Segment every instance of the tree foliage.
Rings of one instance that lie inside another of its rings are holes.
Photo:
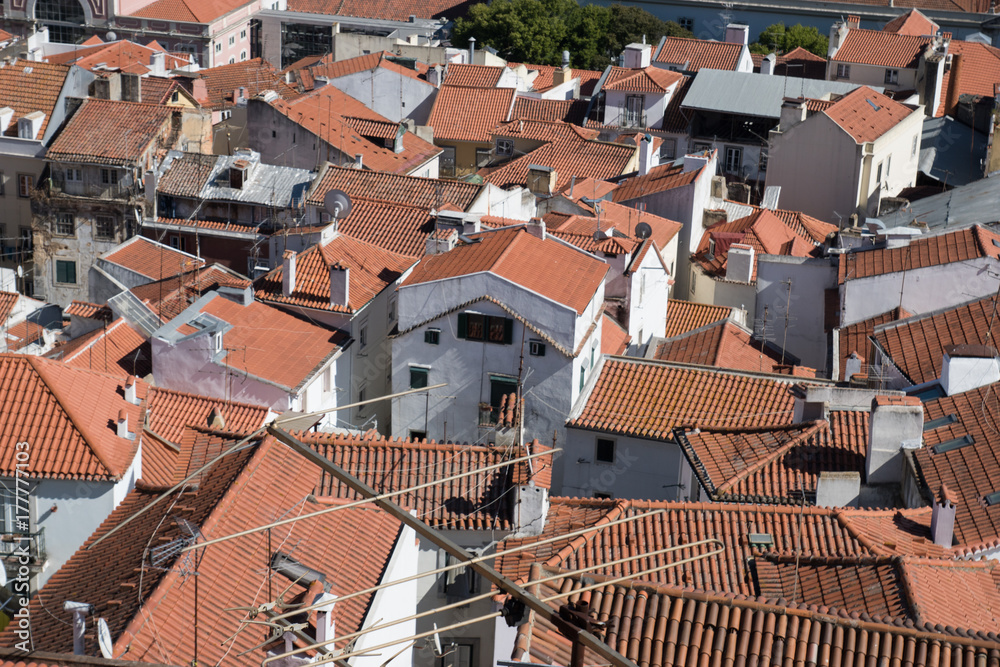
[[[817,55],[826,57],[828,48],[828,37],[819,32],[816,27],[797,24],[787,28],[782,21],[769,26],[762,31],[757,41],[750,45],[751,52],[761,54],[775,53],[780,55],[801,47]]]
[[[490,46],[502,57],[510,61],[532,64],[559,65],[563,49],[569,51],[572,66],[584,69],[601,70],[614,63],[627,44],[640,41],[645,37],[647,42],[655,44],[663,35],[693,37],[692,33],[673,22],[664,21],[637,7],[618,4],[603,6],[588,4],[580,6],[576,0],[494,0],[489,4],[473,4],[466,17],[457,19],[452,37],[452,44],[463,47],[474,36],[478,48]]]

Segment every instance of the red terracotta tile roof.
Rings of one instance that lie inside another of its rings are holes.
[[[338,231],[365,243],[376,245],[387,251],[411,257],[422,257],[426,249],[426,239],[435,229],[435,220],[427,209],[397,204],[361,200],[353,202],[351,214],[337,223]]]
[[[168,488],[173,485],[174,479],[180,456],[179,446],[169,442],[148,430],[144,430],[143,435],[142,468],[140,480],[142,485]]]
[[[753,339],[749,331],[729,320],[722,320],[701,328],[658,343],[652,358],[665,361],[696,364],[756,372],[771,372],[775,366],[781,363],[781,353],[762,345],[761,341]]]
[[[452,85],[483,88],[495,88],[504,72],[504,66],[495,66],[451,63],[446,66],[447,71],[442,85]]]
[[[681,107],[685,97],[695,77],[693,76],[684,75],[683,79],[678,85],[673,95],[671,95],[666,108],[661,126],[661,129],[667,132],[675,132],[686,133],[690,124],[690,119],[682,112]]]
[[[383,51],[335,61],[331,53],[320,57],[314,57],[312,61],[305,59],[288,67],[285,71],[294,71],[304,69],[308,69],[312,76],[333,79],[366,71],[372,71],[381,67],[404,75],[410,78],[424,80],[421,74],[426,72],[426,66],[419,62],[417,66],[421,71],[402,66],[390,59],[396,56],[389,52]]]
[[[267,90],[273,90],[285,99],[294,99],[298,93],[285,83],[280,73],[269,63],[260,58],[255,58],[250,60],[199,70],[196,75],[205,82],[208,99],[206,107],[216,110],[232,107],[235,103],[233,96],[236,89],[245,88],[245,98],[249,99]],[[170,2],[181,0],[159,0]],[[239,3],[243,0],[231,0]]]
[[[954,110],[950,105],[951,100],[958,101],[959,96],[964,94],[992,98],[995,84],[1000,83],[1000,50],[992,46],[974,42],[950,41],[949,52],[953,57],[952,68],[945,73],[942,83],[941,101],[935,115],[940,116],[946,113],[953,114]]]
[[[118,480],[126,472],[137,450],[139,439],[118,438],[115,422],[121,409],[127,413],[130,431],[135,433],[142,423],[143,409],[124,400],[122,379],[108,374],[84,370],[40,357],[0,354],[0,420],[4,424],[0,463],[4,476],[15,477],[15,443],[25,441],[30,444],[29,477],[41,478],[96,480]],[[146,385],[140,381],[136,390],[140,400],[146,396]]]
[[[110,308],[105,304],[104,305],[75,300],[70,303],[64,311],[64,316],[74,316],[89,319],[97,319],[109,322],[113,319],[113,314]]]
[[[854,139],[859,144],[874,141],[890,130],[903,120],[912,114],[915,110],[867,87],[862,86],[838,99],[835,103],[822,111]]]
[[[414,2],[407,0],[367,0],[352,2],[342,0],[332,3],[327,0],[292,0],[288,5],[288,11],[360,17],[384,20],[407,21],[411,15],[426,19],[443,17],[454,18],[464,16],[470,4],[469,0],[434,0],[430,2]]]
[[[141,84],[141,92],[142,100],[148,103],[159,104],[168,104],[171,100],[172,94],[176,91],[184,90],[177,80],[169,78],[150,76],[142,77]]]
[[[939,26],[923,14],[918,9],[914,8],[890,21],[882,28],[882,32],[913,36],[934,36],[938,32]]]
[[[354,201],[361,199],[377,202],[397,204],[429,210],[438,209],[445,203],[449,203],[463,211],[467,210],[484,190],[483,185],[451,180],[433,179],[369,170],[329,165],[308,195],[307,203],[316,206],[323,206],[325,196],[332,189],[342,190]]]
[[[0,326],[5,326],[20,298],[20,294],[15,292],[8,292],[0,291]]]
[[[130,16],[142,18],[205,24],[210,23],[250,3],[245,0],[211,0],[195,2],[194,0],[156,0],[133,12]]]
[[[226,356],[217,363],[238,372],[266,380],[290,391],[297,391],[338,351],[346,338],[342,332],[328,329],[274,307],[255,301],[245,306],[216,295],[197,311],[210,314],[232,326],[223,336]]]
[[[671,338],[696,329],[730,318],[735,310],[731,307],[697,303],[675,299],[668,299],[667,322],[664,338]]]
[[[605,179],[623,175],[635,161],[636,149],[635,145],[622,145],[578,138],[546,144],[526,154],[487,174],[484,180],[502,188],[526,185],[528,172],[532,165],[547,167],[555,171],[557,180],[554,190],[561,190],[569,186],[574,176],[578,180],[586,178]]]
[[[5,30],[0,29],[0,41],[6,41],[11,40],[16,38],[16,36],[9,32]]]
[[[6,339],[6,347],[8,351],[17,351],[36,343],[43,341],[45,328],[36,323],[24,320],[6,328],[4,335]]]
[[[814,503],[819,477],[822,472],[863,472],[868,442],[868,413],[861,411],[838,411],[830,413],[830,423],[824,421],[750,429],[726,429],[676,430],[677,439],[703,487],[712,499],[719,501],[793,504]]]
[[[942,558],[952,557],[951,550],[934,544],[930,530],[932,507],[923,507],[916,509],[892,510],[856,510],[844,508],[837,510],[838,516],[852,536],[864,545],[871,553],[881,555],[897,555]]]
[[[150,146],[165,135],[172,115],[177,109],[161,105],[105,100],[90,98],[85,100],[80,107],[67,122],[50,146],[47,157],[55,161],[121,165],[127,162],[139,160]],[[116,128],[116,132],[94,132],[94,127],[111,126]]]
[[[479,143],[491,143],[491,131],[500,123],[510,120],[516,93],[516,89],[504,88],[477,88],[457,86],[442,86],[436,97],[427,122],[428,126],[434,128],[434,138],[446,141],[467,141]]]
[[[768,210],[791,228],[793,232],[802,237],[813,241],[818,244],[823,243],[831,233],[838,231],[837,226],[820,220],[799,211],[779,209],[770,210],[759,206],[749,205],[754,212]]]
[[[155,281],[185,273],[204,264],[203,260],[141,236],[136,236],[113,250],[101,256],[101,260],[120,266]]]
[[[526,449],[536,452],[545,450],[537,441],[527,447],[519,446],[512,449],[464,444],[388,439],[377,435],[357,436],[302,432],[297,435],[303,442],[381,492],[388,492],[414,486],[433,480],[502,462],[525,454]],[[510,502],[512,484],[526,484],[533,478],[540,484],[549,478],[540,474],[542,468],[550,474],[551,460],[545,457],[534,460],[535,474],[528,470],[527,462],[462,478],[398,497],[397,502],[416,513],[426,523],[439,528],[470,530],[510,530],[515,527],[514,503]],[[357,499],[355,492],[324,474],[315,491],[317,496],[349,500]]]
[[[520,138],[546,142],[574,140],[585,140],[596,139],[600,134],[598,130],[585,129],[581,127],[561,121],[515,120],[500,124],[492,131],[493,136]]]
[[[485,233],[477,237],[476,242],[459,246],[446,253],[425,257],[401,284],[405,286],[488,272],[570,308],[581,315],[593,299],[608,270],[608,264],[551,240],[543,241],[521,227]],[[552,278],[556,275],[560,276],[559,281]]]
[[[700,176],[704,167],[685,171],[683,165],[675,166],[672,162],[654,167],[645,175],[632,177],[622,181],[612,195],[615,202],[623,202],[640,198],[644,196],[685,186],[691,184]]]
[[[130,289],[139,300],[148,303],[153,311],[165,322],[174,318],[202,295],[224,286],[239,289],[245,289],[251,286],[251,281],[217,264],[204,268],[198,268]]]
[[[584,178],[573,181],[562,190],[559,194],[567,199],[578,203],[593,210],[593,207],[586,202],[581,200],[587,199],[596,200],[606,199],[608,194],[612,192],[618,187],[617,184],[594,178]]]
[[[671,440],[674,427],[696,424],[706,428],[712,427],[745,428],[791,422],[794,400],[789,390],[795,377],[753,375],[732,371],[681,366],[670,363],[622,358],[607,358],[600,370],[600,375],[579,415],[571,417],[567,423],[570,427],[601,431],[655,440]]]
[[[614,81],[604,86],[604,90],[612,90],[642,93],[665,93],[673,86],[684,78],[680,73],[652,66],[644,69],[634,70],[629,75],[616,77]]]
[[[839,49],[830,60],[834,62],[853,63],[882,67],[915,69],[918,65],[919,57],[931,41],[931,37],[925,37],[863,29],[850,29]]]
[[[325,507],[309,499],[320,478],[320,470],[281,444],[269,440],[224,458],[199,478],[197,487],[175,495],[174,500],[149,507],[163,489],[141,486],[131,493],[88,541],[88,545],[143,507],[150,510],[93,549],[82,548],[48,582],[45,608],[61,610],[64,601],[86,598],[109,624],[116,654],[125,653],[140,661],[160,660],[175,664],[188,664],[194,653],[190,614],[194,604],[194,578],[182,571],[191,569],[182,557],[167,558],[164,569],[149,567],[148,544],[161,545],[186,537],[178,518],[198,528],[207,537],[226,535],[292,515],[316,511]],[[380,581],[400,532],[400,522],[369,505],[339,511],[225,543],[205,551],[197,566],[201,585],[198,601],[199,613],[214,622],[203,624],[199,638],[199,662],[246,665],[262,660],[263,652],[239,659],[266,636],[265,631],[247,630],[226,642],[246,616],[226,609],[268,602],[268,564],[274,551],[290,554],[299,562],[324,574],[335,594],[371,587]],[[36,597],[31,605],[35,646],[67,651],[72,643],[60,611],[48,616]],[[337,603],[336,620],[338,633],[355,632],[366,618],[371,595]],[[206,432],[184,445],[190,457],[233,445],[234,436]],[[280,591],[293,582],[275,574],[275,590]],[[293,586],[285,600],[303,595],[305,586]],[[88,635],[87,652],[96,652],[92,636]],[[204,581],[225,582],[219,586],[206,585]]]
[[[56,359],[74,367],[103,372],[123,378],[130,376],[145,377],[152,373],[152,354],[149,342],[142,334],[134,329],[121,317],[111,323],[56,347],[45,356],[50,359]]]
[[[147,395],[147,403],[146,408],[147,420],[146,428],[170,443],[178,445],[182,442],[186,431],[193,428],[208,429],[213,427],[212,422],[216,412],[224,420],[224,425],[215,425],[233,434],[249,434],[262,427],[269,412],[268,407],[252,404],[211,398],[204,396],[156,387],[151,387]]]
[[[602,317],[602,326],[601,353],[609,355],[619,355],[624,354],[628,347],[631,338],[627,331],[619,323],[605,312]]]
[[[873,359],[873,351],[869,337],[873,335],[876,326],[910,317],[910,313],[897,307],[892,310],[877,316],[837,329],[840,371],[838,377],[842,382],[851,379],[846,377],[846,365],[849,358],[856,352],[860,358],[863,374]]]
[[[414,171],[442,151],[409,131],[403,138],[403,149],[398,153],[392,148],[386,148],[381,141],[377,143],[360,132],[349,122],[347,117],[385,122],[389,120],[368,109],[365,105],[330,84],[289,102],[279,99],[270,103],[274,109],[347,156],[363,155],[363,161],[366,168],[404,174]]]
[[[733,43],[696,39],[673,37],[666,37],[663,45],[655,55],[654,62],[664,63],[678,66],[686,71],[695,72],[701,69],[710,69],[735,71],[739,63],[743,45]]]
[[[933,624],[939,627],[965,629],[974,632],[979,629],[1000,627],[1000,570],[994,560],[973,562],[965,561],[950,562],[933,559],[915,559],[903,558],[902,565],[915,623]]]
[[[156,186],[158,194],[197,198],[208,179],[218,161],[218,156],[196,153],[189,153],[185,152],[171,160],[169,166],[158,180]]]
[[[33,112],[42,111],[45,115],[37,139],[43,139],[66,78],[70,70],[69,66],[18,59],[14,62],[0,69],[0,107],[11,107],[15,112],[3,135],[18,137],[18,119]]]
[[[666,247],[683,226],[679,223],[656,215],[604,200],[595,205],[600,206],[600,212],[594,211],[594,216],[578,215],[569,215],[552,212],[543,217],[550,231],[554,234],[590,252],[596,249],[604,250],[606,244],[615,244],[621,249],[617,252],[634,252],[642,242],[635,235],[636,226],[641,223],[647,223],[652,231],[648,238],[652,239],[660,250]],[[613,232],[613,236],[600,241],[595,240],[594,235],[598,228],[605,233]],[[608,248],[607,252],[613,252],[613,248]]]
[[[587,100],[551,100],[521,97],[517,97],[515,101],[511,116],[512,120],[562,121],[579,125],[583,125],[588,104]]]
[[[48,62],[62,64],[74,64],[85,69],[92,70],[98,65],[103,65],[102,70],[117,70],[143,75],[150,72],[152,54],[165,51],[125,40],[86,47],[48,56]],[[164,57],[167,70],[184,67],[191,63],[187,60],[165,53]],[[147,80],[143,79],[141,83],[143,93],[145,93]]]
[[[405,270],[416,263],[416,259],[387,251],[377,246],[361,242],[344,234],[340,234],[326,244],[313,246],[297,255],[295,270],[295,291],[289,296],[284,296],[282,283],[284,272],[282,264],[258,280],[256,287],[256,298],[267,303],[289,305],[335,312],[354,313],[361,309],[383,290],[393,284]],[[349,296],[347,305],[331,303],[330,270],[334,265],[349,269]]]
[[[554,73],[562,67],[547,65],[538,65],[508,62],[507,66],[513,68],[523,64],[530,74],[533,70],[538,73],[532,84],[532,90],[536,92],[543,92],[554,87]],[[590,97],[593,93],[595,87],[603,72],[590,70],[570,69],[570,78],[580,78],[580,95],[584,97]],[[580,100],[585,110],[587,104],[584,100]],[[531,98],[523,98],[526,100]]]
[[[846,281],[940,265],[984,257],[1000,259],[1000,236],[976,224],[972,227],[929,237],[919,237],[911,241],[907,246],[877,249],[841,255],[839,269],[839,280],[842,285]]]

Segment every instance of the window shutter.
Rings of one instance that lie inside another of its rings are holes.
[[[509,318],[504,320],[504,344],[508,345],[512,344],[513,332],[513,320]]]
[[[458,325],[457,338],[463,339],[467,338],[467,313],[458,313]]]

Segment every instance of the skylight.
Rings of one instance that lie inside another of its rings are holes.
[[[935,454],[939,454],[959,449],[974,443],[973,437],[969,435],[967,435],[941,443],[932,447],[932,449]]]
[[[957,416],[953,414],[950,414],[943,417],[938,418],[925,422],[923,429],[923,431],[935,430],[936,429],[954,423],[958,421]]]

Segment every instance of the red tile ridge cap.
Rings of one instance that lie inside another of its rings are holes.
[[[940,504],[945,505],[949,503],[953,506],[958,506],[960,503],[960,499],[950,488],[946,483],[942,482],[935,499]]]
[[[772,452],[769,456],[760,458],[757,462],[741,471],[724,483],[716,487],[716,495],[726,493],[744,479],[756,473],[787,452],[792,448],[812,438],[819,430],[828,428],[830,423],[825,420],[815,420],[805,431]]]
[[[893,396],[879,394],[874,399],[872,404],[879,406],[921,406],[922,404],[919,398],[915,396]]]

